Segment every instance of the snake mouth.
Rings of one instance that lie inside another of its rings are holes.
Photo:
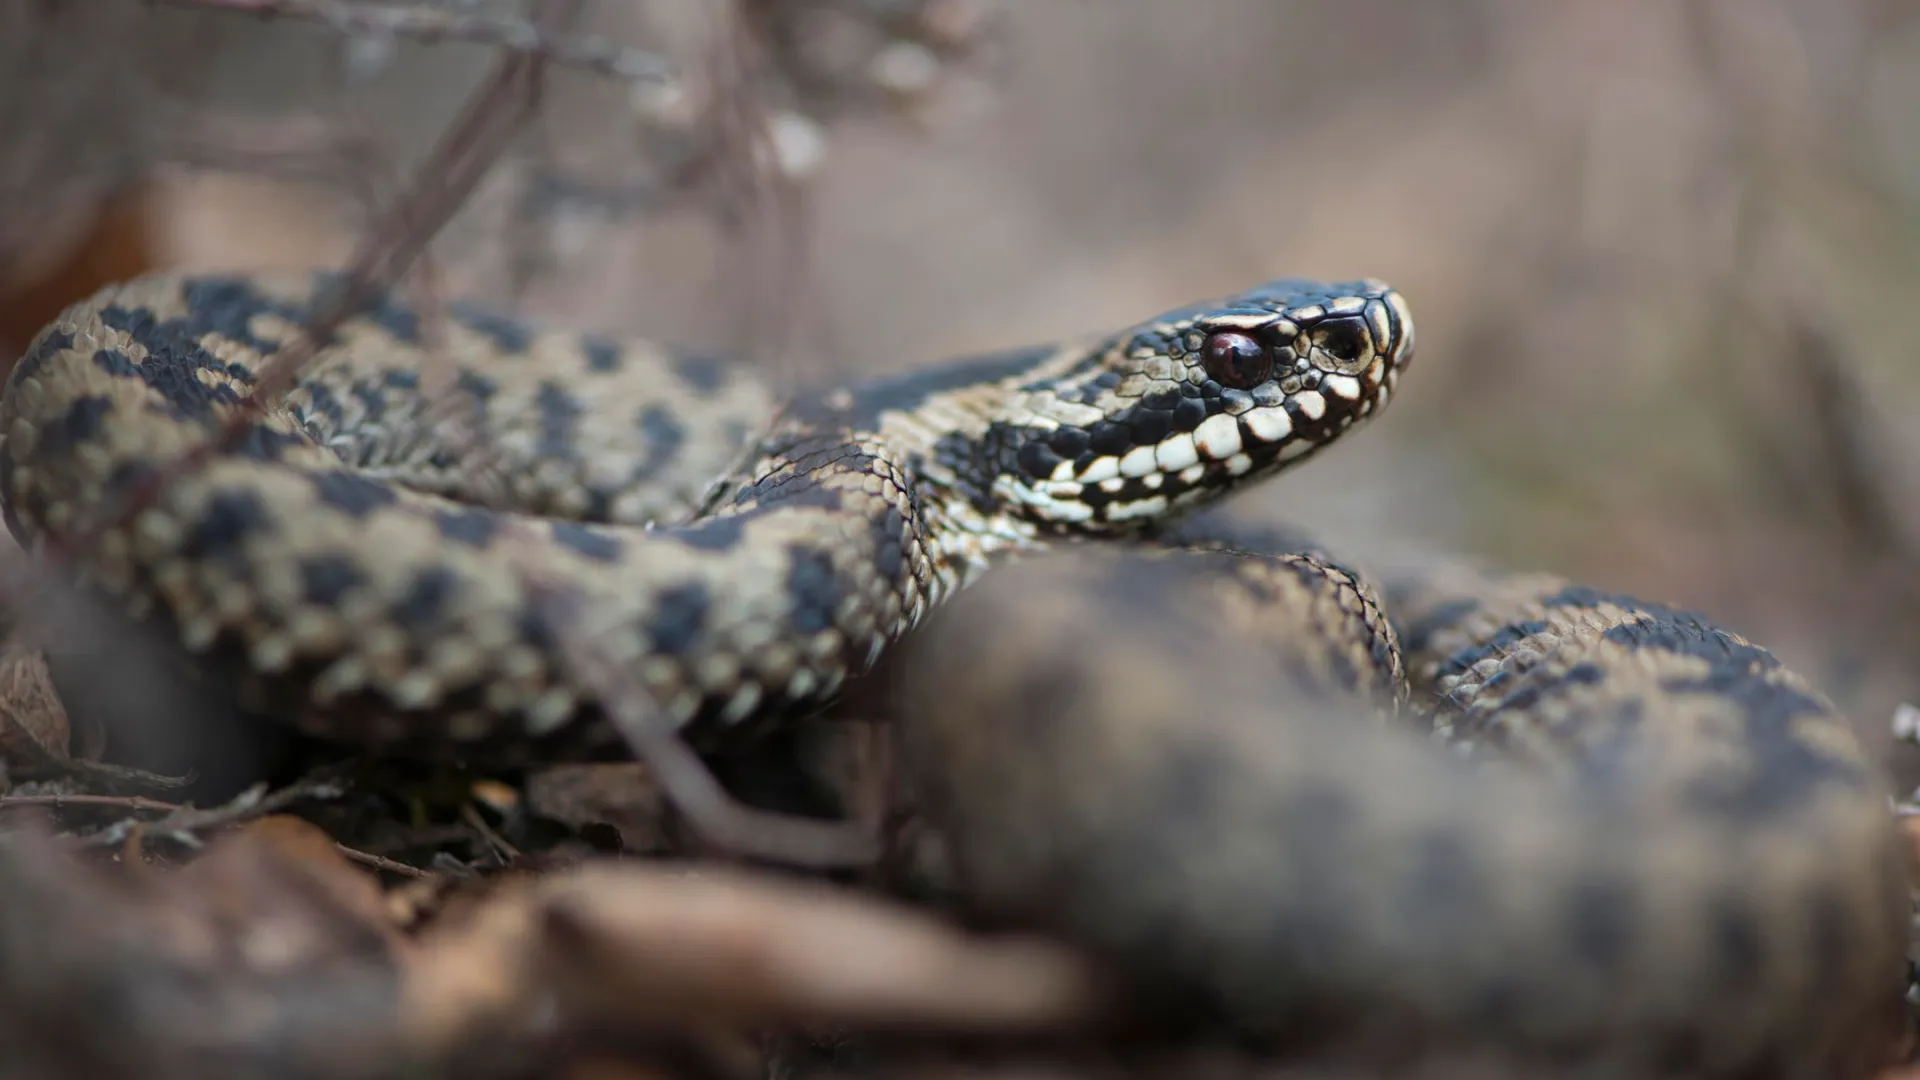
[[[1053,401],[1034,409],[1036,422],[1002,426],[996,437],[1008,464],[995,481],[995,493],[1024,517],[1055,526],[1088,529],[1137,527],[1188,509],[1315,453],[1383,409],[1413,353],[1412,322],[1401,294],[1376,280],[1327,284],[1283,279],[1213,305],[1185,309],[1147,325],[1109,352],[1100,395],[1057,387]]]

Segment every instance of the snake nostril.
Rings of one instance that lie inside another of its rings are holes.
[[[1316,352],[1325,354],[1337,371],[1350,372],[1361,368],[1371,361],[1375,348],[1371,333],[1364,319],[1356,316],[1329,319],[1313,327],[1311,331],[1311,339]]]
[[[1267,347],[1247,334],[1235,331],[1221,331],[1210,336],[1205,347],[1204,355],[1207,374],[1224,387],[1245,390],[1264,382],[1272,372],[1273,360]]]

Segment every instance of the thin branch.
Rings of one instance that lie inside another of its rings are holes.
[[[880,853],[879,839],[855,822],[828,822],[760,810],[737,801],[719,782],[681,735],[631,668],[613,663],[598,643],[581,631],[573,596],[539,579],[536,568],[530,568],[540,612],[581,682],[595,694],[608,718],[640,760],[652,771],[667,799],[695,831],[732,855],[768,858],[811,868],[866,867],[876,861]]]
[[[45,807],[57,810],[73,807],[96,807],[117,809],[135,812],[171,813],[184,809],[183,805],[139,796],[121,796],[90,794],[48,794],[44,795],[16,795],[0,796],[0,810],[27,807]]]
[[[186,805],[136,796],[120,796],[77,794],[0,796],[0,810],[25,807],[46,807],[56,811],[70,807],[97,807],[149,813],[173,814],[191,810]],[[373,868],[407,877],[424,879],[432,876],[428,871],[379,855],[335,843],[336,850],[347,859]],[[257,813],[265,800],[248,808]],[[313,788],[301,794],[314,794]]]
[[[465,802],[460,806],[459,813],[462,821],[472,828],[498,857],[505,861],[517,860],[522,857],[522,852],[490,826],[487,823],[472,802]]]
[[[534,22],[512,16],[415,5],[376,5],[338,0],[154,0],[175,7],[214,10],[319,23],[344,36],[365,38],[408,37],[430,42],[451,40],[481,43],[519,54],[632,82],[667,83],[678,77],[673,64],[661,55],[620,45],[597,35],[564,36],[552,33]]]
[[[252,787],[220,806],[204,808],[181,805],[156,822],[122,821],[82,838],[79,843],[82,848],[101,848],[118,846],[136,832],[161,835],[188,846],[198,846],[198,839],[192,834],[215,830],[276,813],[288,806],[305,800],[338,798],[345,790],[337,780],[322,776],[302,779],[280,789],[268,791],[263,784]]]
[[[49,540],[48,553],[57,561],[97,543],[101,536],[155,504],[173,480],[234,447],[252,428],[257,419],[290,388],[298,373],[338,328],[409,269],[445,223],[456,213],[540,103],[545,63],[539,54],[516,53],[502,60],[476,90],[398,204],[378,222],[345,269],[339,287],[317,303],[311,319],[265,365],[250,396],[235,409],[218,436],[132,488],[126,497],[77,532]],[[577,2],[549,2],[542,9],[573,9]]]
[[[491,165],[539,106],[549,52],[532,46],[552,38],[540,30],[501,60],[472,96],[400,201],[371,231],[330,293],[318,300],[300,335],[284,344],[258,374],[253,392],[232,414],[221,433],[130,492],[98,520],[47,545],[55,560],[98,540],[101,534],[154,504],[173,480],[233,447],[267,407],[285,393],[299,373],[342,324],[403,275],[423,255],[430,240],[468,198]],[[737,802],[719,785],[635,678],[611,664],[563,618],[559,620],[563,646],[641,758],[655,771],[670,799],[694,828],[725,849],[814,866],[867,865],[877,856],[876,840],[858,828],[759,812]],[[264,813],[257,791],[223,807],[205,811],[183,810],[144,827],[192,844],[190,832]],[[194,0],[194,6],[272,14],[323,13],[341,8],[338,4],[285,0]],[[548,0],[536,9],[536,21],[551,28],[578,10],[577,0]],[[126,822],[89,837],[88,845],[117,844],[139,826]]]
[[[222,828],[272,814],[302,800],[338,798],[345,790],[337,780],[317,774],[270,792],[262,785],[255,785],[219,807],[203,808],[140,796],[59,793],[55,794],[0,796],[0,810],[42,806],[56,811],[82,807],[113,809],[135,814],[162,814],[157,821],[123,820],[78,840],[79,848],[114,847],[137,833],[165,835],[193,847],[198,844],[191,834]],[[425,876],[425,872],[387,859],[341,846],[342,854],[369,865]]]
[[[381,871],[415,879],[426,879],[434,876],[431,872],[382,856],[350,847],[344,844],[334,843],[336,851],[349,860]]]

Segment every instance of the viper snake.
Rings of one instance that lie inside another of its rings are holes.
[[[247,394],[339,282],[326,273],[144,277],[74,304],[32,341],[0,400],[0,492],[9,529],[29,550],[58,545],[78,582],[183,650],[246,711],[391,754],[554,756],[616,743],[539,600],[557,589],[578,632],[703,746],[816,712],[880,661],[893,672],[906,770],[978,911],[1062,931],[1157,993],[1266,1039],[1386,1031],[1398,1045],[1486,1050],[1614,1075],[1855,1076],[1877,1068],[1901,1024],[1908,895],[1883,781],[1832,703],[1760,647],[1698,615],[1549,578],[1444,565],[1372,579],[1313,544],[1237,524],[1210,509],[1222,498],[1312,456],[1383,410],[1414,351],[1414,326],[1401,296],[1383,283],[1280,280],[1085,339],[983,355],[782,397],[743,367],[649,342],[551,330],[467,303],[417,309],[387,295],[335,329],[278,402],[245,412]],[[236,439],[190,469],[174,469],[225,427]]]

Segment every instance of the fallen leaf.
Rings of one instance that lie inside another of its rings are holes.
[[[649,853],[667,850],[671,844],[666,803],[661,789],[645,765],[627,762],[557,765],[536,770],[527,780],[524,792],[530,812],[579,830],[598,825],[610,826],[619,832],[622,850],[631,853]]]
[[[43,656],[39,651],[16,646],[0,648],[0,760],[14,767],[38,766],[68,760],[70,753],[70,728],[67,714],[54,688]]]

